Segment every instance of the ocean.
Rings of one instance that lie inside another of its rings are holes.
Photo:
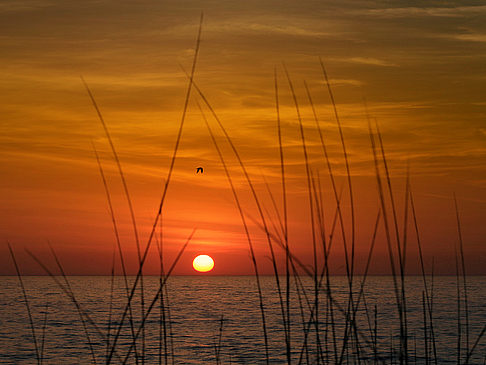
[[[107,363],[119,327],[120,329],[110,363],[142,363],[142,355],[145,364],[264,364],[267,358],[262,326],[262,318],[256,280],[253,276],[200,276],[171,276],[163,293],[164,307],[155,299],[160,283],[159,277],[144,277],[144,312],[153,304],[134,349],[130,321],[136,333],[141,323],[141,290],[136,290],[131,308],[120,327],[121,319],[127,304],[127,293],[124,277],[68,277],[69,288],[62,277],[55,277],[65,287],[64,292],[51,276],[23,277],[34,326],[37,349],[35,345],[22,290],[17,277],[0,277],[0,364],[36,364],[39,356],[45,364],[74,364]],[[314,285],[310,278],[290,278],[289,306],[290,310],[289,348],[291,363],[400,363],[400,328],[395,291],[392,276],[368,276],[360,297],[362,276],[354,279],[353,300],[360,303],[354,321],[345,319],[349,302],[349,287],[346,277],[330,277],[330,300],[324,284],[318,299],[317,321],[310,319],[315,306]],[[468,355],[470,364],[483,364],[486,358],[486,337],[478,339],[486,323],[486,277],[467,277],[467,317],[462,282],[459,288],[461,300],[457,300],[458,290],[456,277],[438,276],[426,283],[433,294],[427,304],[422,276],[409,276],[405,280],[407,343],[408,363],[419,364],[434,363],[443,364],[465,362]],[[260,277],[268,342],[268,357],[271,363],[288,363],[286,334],[275,276]],[[286,313],[286,277],[281,277],[282,297]],[[77,304],[67,294],[71,289]],[[352,330],[348,330],[350,323],[356,323]],[[133,283],[134,276],[127,279]],[[461,315],[458,322],[458,307]]]

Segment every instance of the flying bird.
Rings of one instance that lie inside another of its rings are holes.
[[[200,173],[198,172],[203,173],[203,168],[201,167],[197,167],[196,172],[196,173]]]

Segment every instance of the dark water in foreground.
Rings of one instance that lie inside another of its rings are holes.
[[[266,362],[258,296],[254,277],[194,277],[170,277],[167,294],[170,312],[165,314],[173,335],[167,337],[167,346],[160,346],[160,304],[156,303],[145,325],[145,356],[147,364],[164,363],[166,347],[168,363],[187,364],[216,363],[216,349],[220,348],[220,363],[255,364]],[[23,277],[30,302],[37,340],[41,349],[44,331],[43,357],[44,363],[55,364],[93,363],[93,359],[84,328],[75,305],[50,277]],[[399,322],[392,279],[388,277],[368,277],[357,316],[359,348],[353,336],[349,343],[348,350],[343,352],[343,363],[355,363],[353,353],[358,347],[362,363],[374,363],[375,357],[373,349],[376,310],[377,355],[385,363],[398,363],[399,334]],[[33,364],[37,362],[28,316],[17,277],[0,277],[0,363]],[[111,277],[69,277],[69,283],[83,311],[88,314],[96,325],[86,324],[97,363],[105,362],[111,295]],[[436,277],[434,281],[433,316],[435,347],[439,364],[457,363],[458,325],[456,277]],[[341,356],[345,320],[339,308],[346,309],[348,295],[347,282],[345,277],[332,277],[334,332],[332,328],[325,293],[321,293],[318,318],[320,351],[324,361],[335,362],[335,355]],[[422,298],[423,286],[422,277],[408,277],[406,282],[407,312],[410,363],[426,363],[426,357],[433,359],[432,337],[429,320],[425,331]],[[291,349],[293,362],[316,363],[317,336],[313,324],[307,339],[308,346],[303,351],[304,335],[302,313],[308,322],[310,310],[305,297],[300,293],[301,306],[292,281],[291,310]],[[274,277],[263,277],[262,284],[269,341],[269,355],[272,363],[286,363],[286,355],[281,312]],[[486,322],[486,277],[469,277],[468,281],[469,337],[469,349],[473,346]],[[126,291],[123,277],[115,277],[110,344],[126,303]],[[127,353],[132,336],[128,321],[124,321],[112,363],[120,363]],[[146,311],[159,286],[159,277],[144,277]],[[476,346],[470,363],[482,364],[486,355],[486,336]],[[138,291],[133,306],[133,320],[135,329],[140,325],[140,296]],[[461,356],[463,363],[466,357],[466,336],[464,311],[462,312],[461,343]],[[314,300],[311,281],[307,279],[304,283],[311,306]],[[224,319],[221,335],[221,344],[218,348],[222,315]],[[126,363],[136,363],[133,353]],[[139,340],[136,350],[141,354],[142,344]],[[360,277],[355,281],[358,293]]]

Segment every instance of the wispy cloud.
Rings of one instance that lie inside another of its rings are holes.
[[[221,21],[208,23],[204,29],[206,33],[229,34],[245,34],[252,33],[293,36],[306,37],[322,37],[332,35],[332,33],[323,30],[321,25],[311,21],[306,22],[288,18],[275,18],[270,17],[259,19],[249,19],[237,18],[230,21]],[[166,30],[169,32],[179,33],[183,28],[189,32],[194,33],[193,27],[190,28],[185,25],[178,25],[174,28]]]
[[[366,10],[366,14],[381,17],[399,17],[422,16],[445,17],[460,17],[472,14],[473,13],[486,13],[486,5],[481,5],[479,6],[469,6],[447,7],[407,7],[387,8]]]
[[[213,17],[206,22],[203,30],[206,35],[213,36],[243,35],[252,34],[271,35],[275,36],[280,35],[302,37],[334,37],[349,33],[349,29],[345,29],[341,21],[328,16],[325,20],[301,12],[298,14],[289,14],[284,11],[280,12],[275,9],[269,9],[257,15],[243,12],[229,12],[225,13],[225,17],[219,18]],[[175,23],[161,30],[165,34],[173,34],[179,36],[182,34],[194,35],[194,25],[185,23]],[[249,39],[245,41],[253,41]]]
[[[467,34],[460,34],[452,35],[449,37],[459,40],[475,42],[486,42],[486,34],[476,33],[471,33]]]
[[[266,33],[276,33],[280,34],[297,36],[312,37],[317,37],[329,35],[327,33],[315,30],[303,28],[298,26],[288,25],[272,25],[257,23],[252,23],[250,24],[242,24],[242,29],[247,29],[259,32]]]
[[[334,78],[329,80],[330,84],[331,84],[334,86],[343,86],[347,85],[354,86],[363,86],[365,83],[362,81],[354,79],[346,79]],[[321,83],[323,84],[326,82],[322,81]]]
[[[369,57],[351,57],[349,58],[345,58],[341,59],[341,61],[353,63],[369,65],[378,66],[393,67],[397,67],[398,65],[389,61],[377,58]]]
[[[41,0],[3,0],[0,4],[0,13],[5,12],[13,12],[30,11],[48,7],[52,5],[49,1]]]

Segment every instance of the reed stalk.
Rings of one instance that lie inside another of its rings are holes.
[[[262,321],[262,326],[264,338],[264,342],[266,359],[266,363],[269,364],[269,358],[268,339],[267,328],[264,303],[260,277],[252,240],[249,231],[248,225],[235,187],[222,153],[212,130],[201,108],[200,107],[201,114],[211,137],[213,144],[217,152],[224,169],[226,177],[231,188],[232,193],[242,222],[249,247],[250,255],[256,279],[260,310]]]
[[[108,206],[117,248],[120,259],[125,289],[127,297],[129,297],[129,287],[128,283],[126,265],[124,255],[121,244],[120,236],[118,228],[118,224],[116,218],[114,210],[110,190],[106,178],[103,167],[101,163],[99,155],[95,145],[92,140],[92,145],[93,149],[96,159],[100,175],[102,181],[107,202]],[[132,339],[135,333],[134,331],[133,316],[132,307],[130,301],[128,303],[128,317]],[[137,349],[135,347],[135,360],[137,365],[139,361],[139,357]]]
[[[37,363],[40,364],[41,362],[41,358],[37,338],[35,331],[35,327],[34,326],[32,313],[22,277],[14,252],[11,245],[9,241],[7,241],[7,246],[9,250],[12,260],[14,264],[18,280],[20,284],[25,305],[27,310],[29,321],[33,342]]]
[[[469,353],[470,340],[469,319],[468,290],[467,289],[467,279],[465,263],[464,252],[464,247],[462,235],[461,221],[460,218],[456,196],[454,193],[454,204],[456,216],[457,227],[459,242],[460,264],[461,268],[461,272],[463,283],[464,301],[465,323],[466,349],[466,353]],[[465,364],[467,365],[469,359],[466,358]]]

